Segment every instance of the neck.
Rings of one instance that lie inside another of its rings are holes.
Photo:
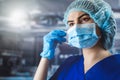
[[[84,63],[89,63],[94,62],[94,63],[99,61],[102,60],[102,59],[107,57],[111,55],[109,52],[110,51],[105,50],[102,48],[98,46],[96,46],[92,48],[87,48],[83,49]]]
[[[94,65],[101,60],[111,55],[109,52],[110,51],[103,50],[105,49],[98,47],[100,46],[96,46],[92,48],[87,49],[89,48],[83,49],[84,65],[84,73],[85,73]]]

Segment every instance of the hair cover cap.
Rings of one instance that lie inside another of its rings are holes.
[[[102,34],[102,44],[103,46],[106,50],[111,49],[113,44],[114,38],[116,31],[116,23],[114,18],[113,17],[113,13],[109,4],[102,0],[76,0],[72,2],[68,7],[64,15],[64,19],[63,21],[68,28],[67,22],[68,20],[69,13],[73,11],[82,11],[88,14],[89,14],[89,15],[95,22],[101,30]]]

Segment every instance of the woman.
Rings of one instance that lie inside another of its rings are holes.
[[[50,79],[51,80],[120,80],[120,56],[119,54],[113,55],[109,51],[112,47],[114,39],[116,28],[116,24],[114,19],[113,16],[111,8],[105,1],[101,0],[76,0],[72,2],[67,9],[64,16],[64,22],[66,25],[68,30],[67,33],[68,39],[68,43],[71,47],[72,46],[82,49],[82,55],[80,56],[74,56],[67,59],[60,67],[56,72]],[[53,31],[47,34],[44,38],[44,46],[43,51],[41,54],[42,57],[34,78],[34,80],[46,80],[49,62],[54,56],[55,46],[56,48],[57,43],[61,43],[66,41],[66,39],[64,38],[66,35],[67,34],[63,31],[59,30],[53,30]]]

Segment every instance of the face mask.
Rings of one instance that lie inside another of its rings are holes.
[[[74,26],[67,31],[68,37],[68,44],[75,47],[80,48],[90,48],[94,46],[98,41],[100,37],[97,36],[96,31],[96,24],[95,23],[92,23],[88,24],[78,24]]]

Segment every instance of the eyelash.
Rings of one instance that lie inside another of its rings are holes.
[[[83,24],[87,22],[92,18],[88,17],[83,17],[83,18],[79,20],[79,24]],[[70,28],[71,27],[74,26],[74,22],[72,22],[68,24]]]
[[[86,22],[90,20],[90,18],[83,18],[82,20],[86,21]]]
[[[73,23],[70,23],[68,24],[70,28],[71,27],[75,24]]]

